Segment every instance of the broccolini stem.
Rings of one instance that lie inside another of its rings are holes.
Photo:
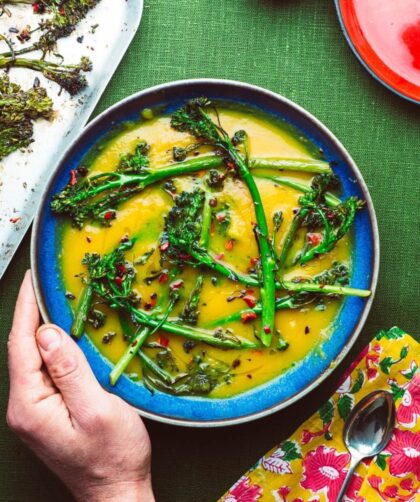
[[[300,292],[314,292],[328,294],[334,294],[342,296],[353,296],[365,298],[370,296],[371,291],[344,286],[332,285],[323,285],[322,283],[318,283],[302,282],[303,283],[288,281],[282,281],[281,286],[285,289],[289,291]]]
[[[229,267],[218,261],[208,252],[203,252],[201,253],[194,250],[190,250],[191,256],[196,259],[199,263],[204,265],[213,270],[218,272],[231,280],[235,282],[239,282],[244,284],[258,287],[260,284],[257,279],[242,273],[235,271]]]
[[[301,214],[299,213],[293,218],[292,223],[289,228],[284,242],[282,250],[278,258],[277,262],[278,272],[283,269],[285,264],[291,247],[295,238],[297,231],[299,228],[301,220]]]
[[[138,351],[138,356],[142,364],[156,374],[166,382],[170,384],[175,383],[176,379],[163,369],[161,368],[150,358],[141,350]],[[125,336],[130,340],[134,337],[134,331],[131,327],[122,313],[120,312],[118,316],[120,322],[121,328]]]
[[[71,329],[71,335],[78,339],[84,334],[85,329],[85,325],[89,312],[92,303],[93,291],[92,287],[89,282],[85,286],[80,296],[73,322]]]
[[[18,50],[8,51],[9,52],[0,53],[0,58],[8,58],[12,57],[29,53],[37,49],[33,46],[28,46],[30,47],[25,47]],[[2,4],[0,2],[0,9]]]
[[[368,290],[364,290],[348,287],[317,284],[309,282],[299,282],[295,283],[290,281],[282,281],[274,282],[275,289],[280,290],[286,290],[304,292],[315,292],[327,294],[336,294],[344,296],[349,296],[368,297],[372,293]],[[262,284],[256,277],[237,272],[231,269],[227,266],[217,261],[209,254],[200,254],[193,251],[190,253],[201,263],[218,272],[231,280],[238,282],[247,286],[258,287]]]
[[[236,166],[241,177],[247,186],[253,202],[256,220],[255,234],[258,242],[261,257],[262,279],[262,283],[260,290],[262,305],[262,319],[260,335],[262,343],[266,346],[270,346],[274,329],[275,305],[275,262],[269,240],[269,235],[267,222],[263,204],[257,185],[248,168],[245,161],[232,144],[230,139],[226,135],[225,140],[227,148],[226,153]],[[204,111],[201,112],[206,115]]]
[[[201,272],[197,275],[195,283],[185,304],[181,313],[180,318],[185,322],[193,325],[197,324],[199,313],[199,309],[198,309],[200,297],[204,281],[204,277]],[[205,191],[202,216],[202,226],[200,234],[199,245],[201,249],[206,250],[208,246],[210,238],[210,230],[212,218],[212,211],[210,203],[211,196],[209,192]]]
[[[43,60],[38,60],[23,58],[15,58],[11,55],[8,57],[0,57],[0,68],[6,68],[10,65],[30,69],[37,71],[42,72],[48,67],[60,68],[60,65],[50,62]],[[75,68],[75,65],[69,65],[70,68]],[[13,53],[17,55],[17,52]]]
[[[243,338],[233,335],[221,333],[212,333],[206,330],[174,323],[167,321],[162,322],[162,318],[153,317],[145,312],[136,308],[131,304],[121,300],[102,288],[100,284],[93,282],[92,285],[99,297],[104,299],[111,308],[124,312],[131,317],[132,321],[139,324],[153,329],[158,327],[163,330],[173,334],[182,336],[188,339],[209,344],[213,346],[229,349],[239,349],[258,348],[259,344]]]
[[[258,344],[249,340],[235,336],[230,338],[222,336],[218,337],[218,336],[202,329],[183,326],[166,321],[161,325],[161,329],[173,334],[183,336],[188,339],[209,344],[217,347],[235,349],[239,349],[258,348]],[[151,317],[145,313],[131,306],[127,306],[132,317],[141,324],[154,328],[159,325],[160,321]]]
[[[74,200],[80,201],[97,195],[102,192],[116,188],[120,188],[126,185],[137,185],[142,189],[150,185],[168,178],[193,173],[201,170],[219,167],[223,164],[223,159],[215,155],[203,156],[152,170],[147,171],[143,174],[134,174],[106,173],[93,176],[88,181],[98,180],[101,177],[109,177],[110,181],[102,185],[80,193],[74,196]],[[255,174],[256,177],[269,179],[283,185],[291,187],[303,192],[307,192],[311,189],[305,185],[289,180],[263,175]],[[337,205],[342,202],[332,195],[331,205]],[[276,162],[281,164],[281,159],[277,159]],[[255,159],[256,163],[259,160]]]
[[[212,218],[212,210],[210,204],[211,195],[206,190],[205,195],[203,208],[202,223],[201,235],[200,237],[199,246],[204,249],[207,249],[210,237],[210,230]]]
[[[286,170],[289,171],[313,173],[331,173],[332,170],[328,163],[323,161],[310,159],[306,160],[290,159],[285,158],[280,159],[276,158],[258,158],[250,160],[249,165],[250,169],[276,169],[282,171]]]
[[[352,288],[344,286],[326,285],[315,283],[294,283],[290,281],[284,281],[281,286],[290,291],[301,292],[308,292],[330,294],[334,294],[342,296],[348,296],[367,297],[370,295],[370,291]],[[211,321],[205,324],[203,328],[215,328],[231,322],[240,321],[243,315],[247,313],[254,312],[255,314],[260,315],[262,310],[261,303],[259,303],[253,308],[248,308],[234,313],[228,316]],[[286,296],[281,298],[277,298],[275,304],[275,308],[276,310],[292,309],[301,306],[301,304],[296,304],[293,296]]]
[[[111,386],[115,386],[118,380],[127,367],[128,365],[139,351],[144,342],[147,338],[151,331],[149,327],[144,328],[140,329],[134,338],[130,339],[129,345],[123,355],[116,364],[110,374],[109,378]]]
[[[147,170],[143,173],[139,174],[126,174],[114,172],[108,173],[102,173],[91,177],[86,181],[93,182],[97,182],[104,178],[104,182],[97,186],[93,185],[86,190],[80,191],[73,196],[70,202],[73,204],[96,196],[103,192],[124,187],[128,185],[135,187],[140,191],[150,185],[165,179],[184,174],[193,173],[205,169],[219,166],[221,161],[216,155],[210,158],[206,157],[193,159],[173,165],[166,166],[155,170]]]
[[[262,309],[261,303],[259,303],[253,308],[247,308],[229,315],[225,317],[213,320],[205,324],[204,328],[213,328],[218,327],[231,322],[240,321],[242,315],[248,313],[253,312],[260,316]],[[289,296],[281,298],[277,298],[275,302],[275,309],[277,310],[290,309],[295,307],[293,297]]]
[[[268,175],[257,173],[253,173],[254,177],[270,180],[280,185],[289,187],[296,190],[300,192],[307,193],[311,190],[310,186],[290,179],[284,178]],[[334,195],[330,193],[325,193],[325,201],[329,206],[333,207],[337,207],[342,202],[339,198]]]
[[[8,57],[0,57],[0,68],[20,67],[34,70],[42,73],[45,78],[55,82],[67,91],[72,96],[77,94],[87,86],[87,82],[86,77],[80,72],[86,72],[91,70],[91,62],[86,58],[82,58],[80,64],[60,65],[47,60],[38,59],[16,58],[14,54]]]
[[[150,175],[154,178],[151,184],[164,179],[186,174],[193,173],[202,170],[220,166],[222,163],[222,158],[215,156],[202,156],[167,166],[150,171]]]
[[[261,158],[256,157],[249,160],[249,169],[263,169],[281,171],[288,171],[312,173],[331,173],[332,170],[327,162],[316,160],[302,160],[283,158],[279,157]],[[223,166],[223,158],[215,155],[204,155],[195,159],[191,159],[190,162],[199,161],[208,161],[210,165],[201,168],[206,168],[208,169]],[[175,166],[181,166],[184,162],[178,162]]]

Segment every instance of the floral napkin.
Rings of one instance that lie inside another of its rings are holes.
[[[354,405],[367,394],[380,388],[392,392],[397,410],[397,422],[392,439],[384,451],[372,459],[362,462],[354,475],[344,500],[348,502],[420,501],[420,375],[418,371],[420,351],[418,343],[398,328],[394,327],[387,331],[383,331],[366,347],[344,376],[335,394],[289,438],[266,454],[257,464],[238,480],[219,502],[335,502],[346,474],[350,458],[342,439],[342,433],[344,422]]]

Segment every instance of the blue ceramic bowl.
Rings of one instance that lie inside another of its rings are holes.
[[[140,109],[157,107],[169,113],[189,98],[201,95],[243,104],[256,108],[280,120],[290,123],[324,152],[327,160],[335,162],[335,170],[342,180],[344,197],[355,195],[366,200],[367,208],[356,217],[351,286],[373,290],[368,300],[353,297],[345,299],[331,335],[320,347],[282,375],[254,389],[227,399],[215,399],[199,397],[178,397],[158,392],[152,396],[144,386],[123,376],[112,389],[108,381],[111,365],[99,352],[85,335],[79,343],[100,383],[108,390],[117,394],[137,408],[142,415],[168,423],[193,426],[217,426],[241,423],[267,415],[285,407],[303,397],[320,384],[351,348],[362,328],[372,303],[377,279],[379,256],[377,222],[369,193],[358,169],[342,145],[325,126],[299,106],[278,95],[263,89],[243,83],[223,80],[200,79],[168,83],[138,93],[113,106],[91,122],[58,162],[45,191],[33,227],[31,256],[33,276],[39,306],[45,321],[56,323],[68,332],[72,322],[72,311],[65,297],[58,259],[59,247],[59,220],[52,215],[49,209],[52,195],[62,189],[69,177],[69,171],[77,166],[86,153],[119,123],[137,118]]]

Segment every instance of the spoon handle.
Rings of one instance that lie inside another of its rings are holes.
[[[350,465],[348,469],[347,473],[342,486],[336,500],[336,502],[341,502],[343,499],[351,480],[353,475],[354,471],[362,459],[352,456],[351,458]]]

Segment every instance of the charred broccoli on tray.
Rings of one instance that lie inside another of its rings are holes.
[[[8,71],[12,68],[22,68],[39,72],[47,79],[57,84],[72,96],[77,95],[86,88],[88,84],[85,73],[91,71],[92,65],[88,57],[82,57],[79,63],[73,64],[64,64],[59,58],[57,63],[45,59],[46,54],[54,51],[54,55],[58,56],[56,48],[58,40],[71,34],[77,25],[100,0],[40,0],[36,1],[28,0],[6,0],[0,2],[0,15],[7,5],[15,5],[22,4],[31,6],[34,13],[43,16],[37,28],[32,30],[28,27],[16,37],[22,42],[26,42],[31,39],[33,33],[41,33],[36,41],[19,49],[4,35],[0,35],[0,41],[3,41],[9,50],[0,54],[0,68]],[[0,110],[0,159],[16,150],[27,146],[32,142],[33,130],[33,122],[39,118],[52,118],[52,101],[47,96],[45,89],[39,86],[25,93],[21,91],[18,85],[11,83],[5,72],[1,78],[0,102],[5,104]],[[37,51],[41,51],[43,56],[39,58],[22,56]],[[15,95],[20,92],[19,97],[11,98],[12,88]],[[24,111],[23,106],[28,107]]]
[[[25,92],[19,85],[11,82],[7,74],[0,75],[0,160],[14,151],[19,149],[28,147],[33,140],[33,122],[38,119],[51,119],[53,113],[51,100],[47,95],[46,91],[41,87],[33,87]]]

